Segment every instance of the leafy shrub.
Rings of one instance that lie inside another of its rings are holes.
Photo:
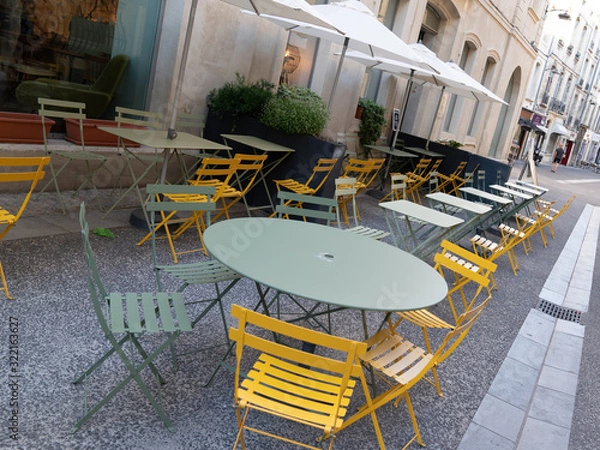
[[[211,90],[207,98],[208,106],[213,114],[218,118],[222,118],[226,115],[230,115],[236,120],[241,116],[245,115],[259,118],[263,112],[265,104],[273,97],[275,85],[264,79],[262,79],[254,83],[248,83],[243,75],[236,73],[236,82],[227,82],[220,88]]]
[[[363,108],[363,110],[358,135],[361,146],[363,146],[375,144],[381,135],[385,121],[385,108],[370,99],[362,98],[359,101],[358,106]]]
[[[265,105],[264,112],[260,119],[264,124],[272,128],[277,129],[287,134],[304,134],[317,135],[324,129],[329,119],[329,112],[327,106],[319,96],[308,88],[304,87],[280,85],[275,95]]]

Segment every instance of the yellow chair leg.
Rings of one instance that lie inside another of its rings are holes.
[[[2,284],[2,288],[0,288],[0,291],[4,292],[6,297],[10,300],[14,300],[14,299],[9,293],[7,284],[3,268],[1,262],[0,265],[0,277]]]
[[[403,450],[409,447],[412,442],[416,439],[418,444],[423,447],[426,447],[422,440],[412,405],[408,391],[404,395],[411,420],[415,434],[415,435],[403,448]]]

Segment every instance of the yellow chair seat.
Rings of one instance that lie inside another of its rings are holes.
[[[326,430],[337,428],[342,424],[355,384],[355,380],[349,380],[348,386],[342,387],[343,378],[317,372],[263,353],[249,372],[248,377],[242,381],[238,394],[241,407],[245,408],[251,406],[259,408],[264,412],[270,412],[283,415],[288,419],[303,423]],[[342,389],[340,403],[343,407],[339,409],[337,397]]]

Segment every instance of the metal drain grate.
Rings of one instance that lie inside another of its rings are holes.
[[[577,323],[581,323],[582,312],[574,309],[561,306],[557,305],[546,300],[540,300],[536,308],[537,309],[555,318],[572,322]]]

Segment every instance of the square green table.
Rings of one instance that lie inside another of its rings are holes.
[[[433,158],[443,158],[446,156],[445,155],[432,151],[428,149],[418,147],[414,147],[410,146],[412,147],[404,147],[404,149],[410,152]]]
[[[364,147],[381,152],[386,154],[386,162],[384,171],[383,176],[380,180],[380,189],[383,189],[384,186],[389,174],[390,165],[393,158],[412,160],[414,158],[418,157],[412,153],[407,152],[387,146],[373,145],[367,145]]]
[[[162,148],[163,154],[163,162],[159,182],[164,183],[166,176],[168,161],[171,150],[182,149],[194,150],[192,149],[219,151],[231,149],[225,145],[220,144],[189,133],[181,132],[177,132],[177,136],[173,139],[167,138],[167,131],[161,130],[124,128],[116,127],[98,127],[99,130],[153,149],[157,151]],[[105,214],[106,217],[127,195],[132,189],[136,188],[140,180],[134,180],[134,183],[117,200]],[[144,210],[144,200],[140,198],[142,210]]]

